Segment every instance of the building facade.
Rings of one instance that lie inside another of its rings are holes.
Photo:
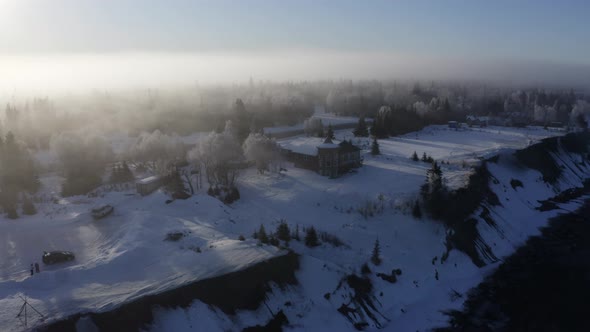
[[[281,145],[283,153],[287,160],[293,162],[295,167],[309,169],[318,172],[320,175],[334,178],[362,165],[360,150],[357,146],[346,140],[339,143],[335,143],[329,138],[318,142],[316,138],[301,138],[301,142],[296,142],[291,146],[287,144]]]

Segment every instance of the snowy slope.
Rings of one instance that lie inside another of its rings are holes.
[[[122,303],[179,286],[194,281],[239,270],[281,253],[273,247],[258,247],[254,241],[237,241],[238,235],[223,230],[232,222],[232,212],[215,199],[204,195],[184,201],[176,201],[168,205],[163,202],[168,198],[162,193],[156,193],[144,198],[134,195],[128,196],[129,192],[112,192],[98,199],[78,198],[63,200],[58,204],[38,204],[41,211],[37,216],[22,218],[14,221],[0,220],[0,243],[5,247],[0,252],[1,271],[0,278],[0,331],[21,331],[22,325],[14,318],[23,302],[18,295],[27,295],[31,304],[47,316],[49,320],[56,320],[77,312],[110,310]],[[76,261],[46,267],[41,263],[41,255],[44,250],[68,250],[76,253]],[[98,203],[109,203],[115,206],[115,215],[94,222],[88,210]],[[186,236],[178,242],[163,241],[167,232],[185,232]],[[40,262],[42,273],[29,277],[29,263]],[[34,316],[28,323],[39,324],[38,317]]]
[[[510,156],[514,149],[522,149],[541,139],[555,134],[541,129],[486,128],[462,131],[449,130],[443,126],[431,126],[422,131],[395,138],[380,141],[382,156],[372,157],[365,151],[364,166],[355,173],[336,179],[328,179],[309,171],[290,167],[284,176],[259,176],[252,171],[241,177],[242,199],[232,207],[240,212],[237,224],[246,233],[263,223],[267,229],[274,229],[279,219],[285,219],[292,228],[314,226],[320,231],[326,231],[342,239],[348,246],[336,248],[327,243],[313,250],[293,241],[290,246],[302,256],[301,267],[297,274],[300,285],[287,291],[275,289],[266,302],[273,311],[283,310],[291,322],[286,331],[355,331],[353,324],[337,311],[344,304],[350,304],[353,291],[341,282],[348,274],[360,274],[360,266],[369,260],[374,241],[378,238],[381,244],[383,262],[379,267],[369,264],[377,309],[376,321],[369,320],[369,331],[382,326],[391,331],[424,330],[444,325],[447,319],[440,310],[461,308],[467,290],[477,285],[498,263],[479,268],[462,252],[453,250],[444,264],[439,260],[445,251],[445,229],[440,223],[425,219],[417,220],[410,216],[408,202],[416,198],[428,164],[407,159],[414,151],[425,152],[438,160],[450,161],[442,167],[447,181],[454,186],[464,185],[470,170],[462,167],[463,160],[472,163],[501,153],[501,163],[489,163],[490,171],[497,181],[491,187],[504,205],[491,210],[499,226],[488,226],[483,220],[477,224],[482,237],[500,259],[510,254],[559,211],[540,212],[533,209],[540,204],[536,201],[555,196],[555,188],[544,183],[537,171],[514,167]],[[269,311],[263,307],[255,312],[241,312],[234,319],[206,308],[197,301],[194,306],[186,310],[161,309],[157,312],[153,331],[164,331],[169,327],[182,331],[200,331],[194,323],[194,315],[214,316],[219,328],[240,328],[264,323],[270,319]],[[355,211],[366,199],[380,205],[378,195],[382,193],[384,210],[371,218],[366,219]],[[581,184],[582,177],[590,177],[590,169],[584,168],[577,172],[565,172],[560,185],[562,189]],[[376,272],[388,273],[396,267],[404,271],[394,285],[374,276]],[[525,182],[525,188],[513,189],[509,183],[515,177]],[[368,149],[369,140],[352,140]],[[338,131],[337,139],[349,138],[346,131]],[[576,208],[575,201],[563,206],[568,209]]]

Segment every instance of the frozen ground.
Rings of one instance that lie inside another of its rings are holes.
[[[451,164],[442,166],[446,180],[451,187],[463,184],[470,169],[463,166],[505,150],[523,148],[539,139],[557,134],[540,129],[487,128],[461,131],[450,130],[444,126],[431,126],[419,132],[380,141],[382,156],[368,155],[370,139],[352,139],[363,148],[364,166],[355,173],[331,180],[312,172],[286,165],[288,171],[281,175],[259,175],[253,168],[242,173],[239,183],[242,198],[229,207],[201,192],[187,200],[164,204],[166,197],[161,191],[144,198],[132,194],[133,190],[115,191],[96,198],[77,197],[38,204],[39,215],[0,222],[0,279],[0,331],[14,331],[23,329],[15,317],[22,303],[18,295],[26,295],[34,306],[53,320],[75,312],[108,310],[123,302],[196,280],[238,270],[279,254],[273,246],[257,246],[250,234],[262,224],[271,231],[283,218],[291,228],[312,226],[339,237],[347,245],[336,248],[326,244],[312,250],[294,241],[290,246],[302,256],[302,266],[297,275],[301,285],[291,290],[274,292],[267,302],[274,311],[288,301],[293,303],[286,310],[292,330],[339,331],[353,330],[352,325],[336,310],[348,297],[345,289],[336,290],[340,278],[357,271],[369,258],[374,241],[379,238],[382,248],[383,265],[371,268],[376,272],[389,272],[394,268],[401,268],[404,272],[395,285],[372,276],[375,288],[384,294],[378,296],[382,324],[393,330],[415,330],[440,325],[444,320],[439,309],[460,306],[462,299],[449,299],[451,290],[463,293],[478,283],[491,266],[480,270],[462,253],[453,250],[446,264],[431,263],[444,252],[444,227],[428,219],[416,220],[410,216],[409,207],[424,180],[428,163],[410,161],[409,157],[415,151],[421,156],[423,152]],[[498,212],[504,219],[507,234],[497,239],[497,232],[483,229],[485,238],[497,242],[499,255],[508,254],[551,215],[530,210],[536,199],[547,198],[553,191],[537,181],[539,174],[531,170],[519,175],[532,185],[524,191],[505,190],[513,169],[491,169],[501,181],[496,189],[502,200],[513,202]],[[223,330],[264,323],[270,316],[266,307],[254,312],[241,312],[231,318],[197,301],[188,310],[159,310],[153,330],[196,330],[208,325],[207,331]],[[70,264],[42,267],[42,273],[31,277],[28,272],[30,263],[40,262],[42,250],[72,250],[78,258]],[[115,206],[114,216],[94,222],[88,213],[91,207],[107,202]],[[58,196],[60,177],[46,173],[42,178],[44,197]],[[365,219],[356,210],[369,203],[378,207],[375,216]],[[178,242],[162,241],[171,230],[185,232],[186,236]],[[521,220],[536,220],[523,225],[510,225],[507,218],[513,209]],[[351,139],[350,131],[337,131],[337,139]],[[324,298],[324,293],[334,293],[330,301]],[[237,241],[239,234],[247,237],[246,242]],[[525,197],[531,197],[531,202],[524,204]]]

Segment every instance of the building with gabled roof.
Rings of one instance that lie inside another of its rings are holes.
[[[360,153],[360,148],[348,141],[335,142],[329,137],[324,139],[313,137],[300,137],[283,141],[279,141],[283,155],[297,167],[313,170],[324,176],[335,178],[351,169],[360,167],[362,164]]]

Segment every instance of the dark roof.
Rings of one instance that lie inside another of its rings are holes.
[[[339,144],[341,153],[342,152],[353,152],[360,151],[360,148],[359,148],[350,142],[345,140]]]

